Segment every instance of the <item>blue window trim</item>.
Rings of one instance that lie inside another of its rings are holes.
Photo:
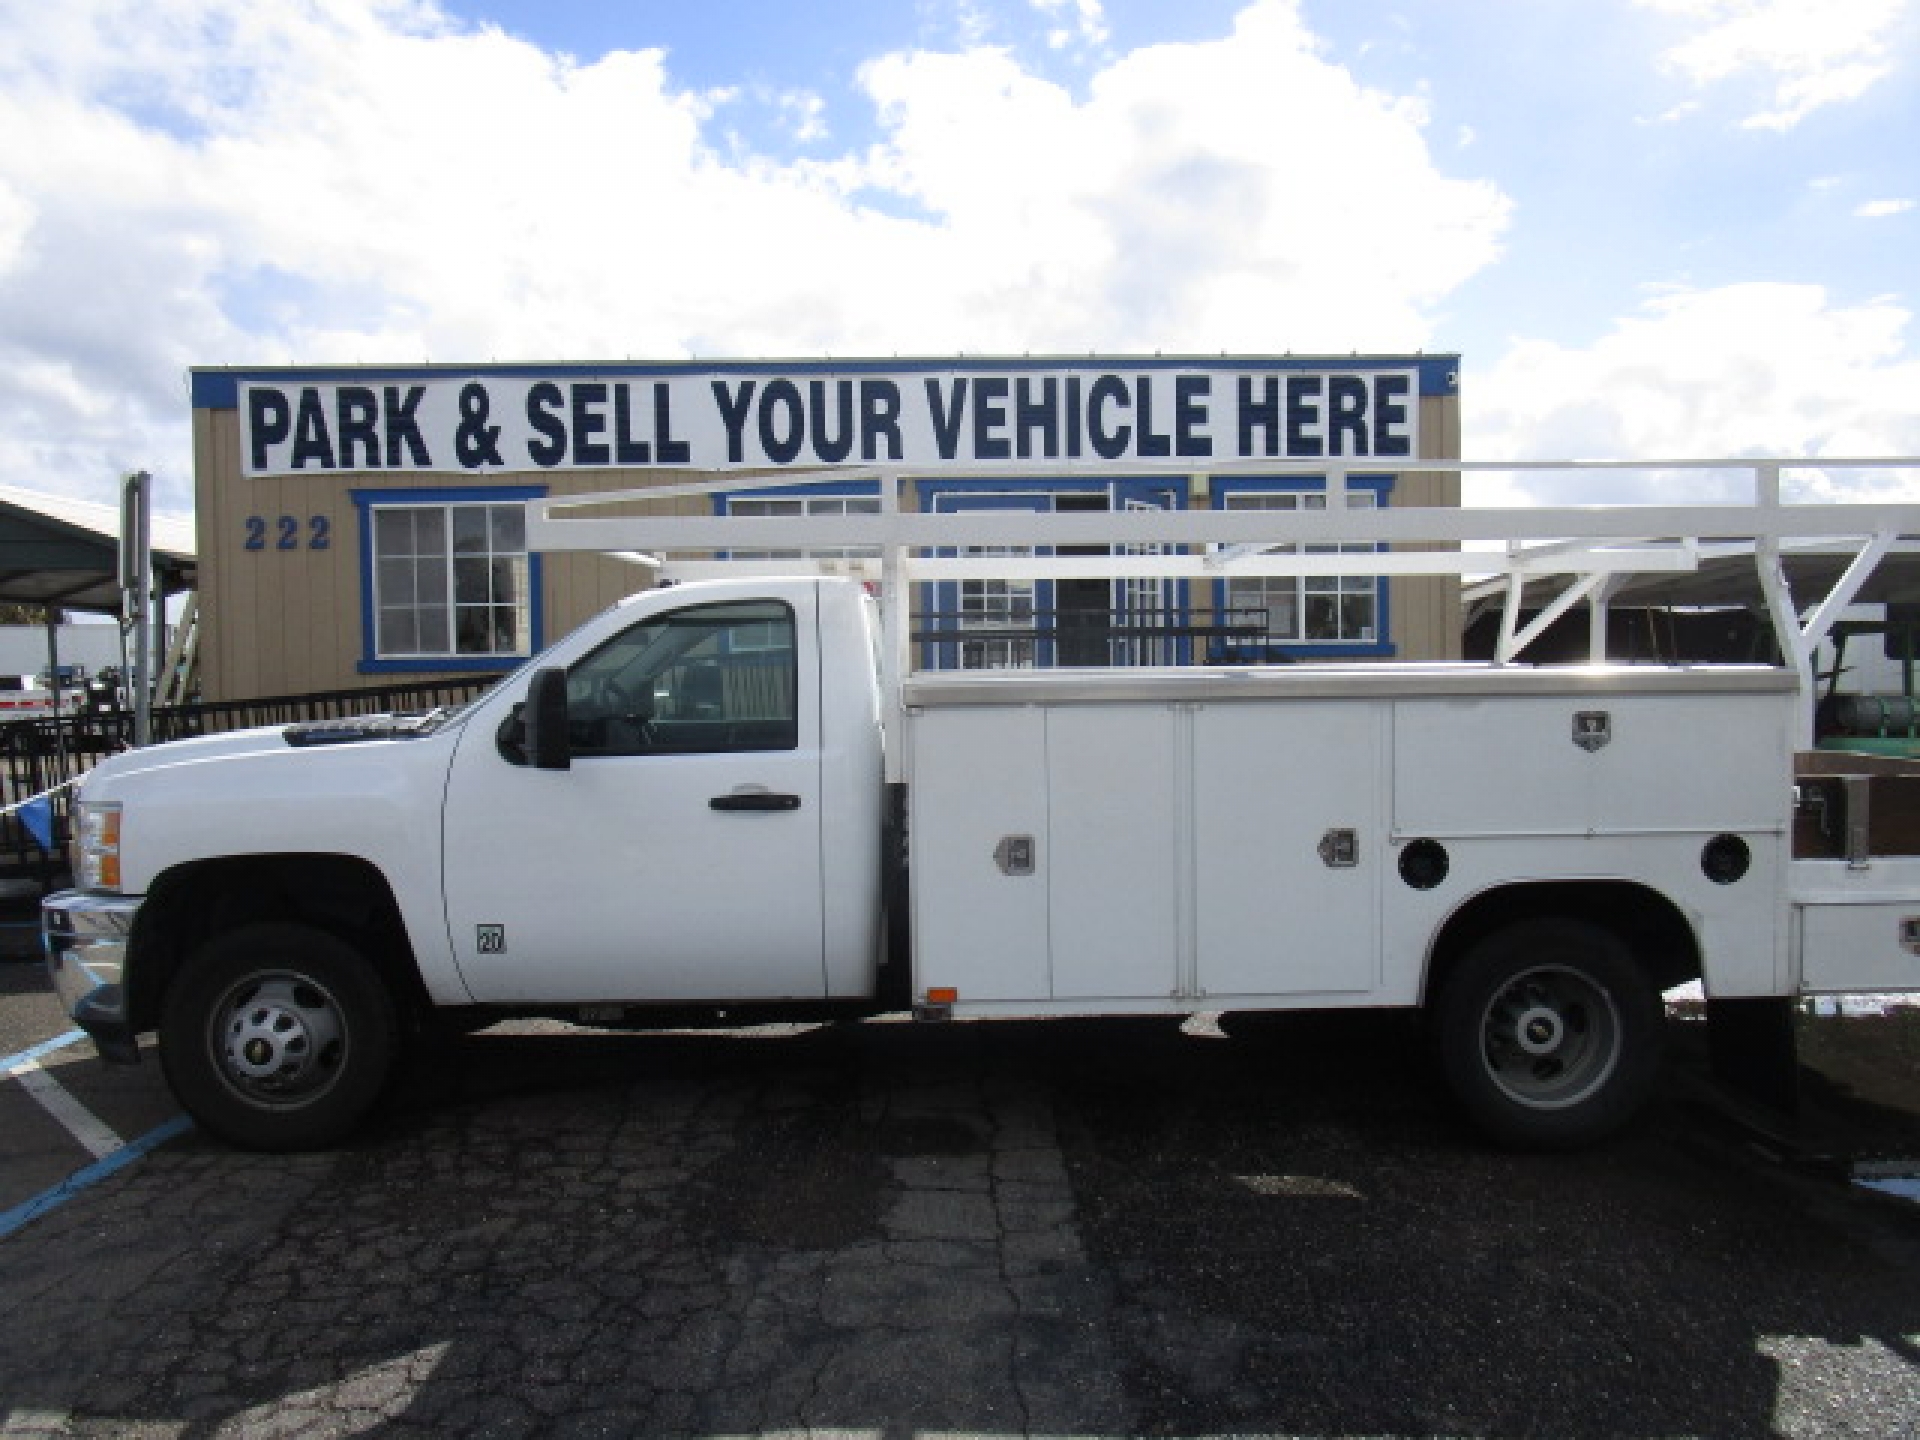
[[[926,477],[913,481],[922,510],[932,509],[942,499],[1005,493],[1060,495],[1078,495],[1101,493],[1122,500],[1163,492],[1173,497],[1173,509],[1187,509],[1188,480],[1184,475],[1122,476],[1096,474],[1075,478],[989,477],[972,476],[958,479]]]
[[[879,498],[879,482],[837,481],[835,482],[799,483],[737,491],[717,492],[710,497],[712,511],[716,518],[730,513],[732,501],[768,498],[846,497]],[[721,559],[730,558],[732,551],[718,551],[716,556]]]
[[[348,491],[358,513],[361,586],[362,652],[355,671],[362,674],[475,673],[506,673],[525,663],[528,655],[420,657],[390,660],[378,658],[374,595],[372,510],[377,507],[519,502],[546,497],[547,486],[516,486],[512,487],[438,487]],[[529,618],[529,656],[545,647],[541,555],[528,551]]]
[[[1390,658],[1398,653],[1392,637],[1391,588],[1385,576],[1376,578],[1376,642],[1294,642],[1268,641],[1245,644],[1219,639],[1209,642],[1209,659],[1219,664],[1280,659],[1307,661],[1335,659]],[[1209,498],[1212,509],[1226,509],[1225,498],[1231,494],[1292,492],[1299,493],[1325,493],[1325,479],[1310,477],[1218,477],[1214,479]],[[1348,491],[1371,491],[1378,507],[1387,507],[1398,476],[1350,476]],[[1229,606],[1226,580],[1211,582],[1215,615],[1223,615]]]
[[[733,501],[770,498],[844,497],[875,498],[879,496],[879,482],[839,481],[816,483],[798,483],[734,491],[717,492],[710,497],[714,515],[720,516],[727,514]]]

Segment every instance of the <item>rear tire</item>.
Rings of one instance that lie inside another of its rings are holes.
[[[1432,1009],[1439,1063],[1451,1093],[1473,1123],[1493,1141],[1516,1148],[1569,1149],[1593,1143],[1627,1123],[1646,1101],[1659,1071],[1663,1012],[1659,994],[1618,937],[1595,924],[1565,919],[1534,919],[1513,924],[1480,940],[1447,979]]]
[[[252,924],[215,936],[193,952],[169,989],[160,1015],[161,1062],[175,1095],[200,1127],[238,1147],[272,1151],[319,1149],[333,1145],[352,1132],[379,1096],[390,1071],[397,1041],[394,999],[370,963],[347,942],[325,931],[297,923]]]

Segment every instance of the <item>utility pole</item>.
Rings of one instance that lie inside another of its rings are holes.
[[[148,620],[152,583],[152,560],[150,538],[150,473],[141,470],[128,476],[123,483],[118,576],[123,634],[132,640],[130,685],[134,708],[134,744],[143,748],[151,741],[152,637]]]

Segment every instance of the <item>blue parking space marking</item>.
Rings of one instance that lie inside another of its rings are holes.
[[[72,1175],[66,1180],[0,1215],[0,1240],[4,1240],[33,1221],[57,1208],[76,1195],[110,1177],[159,1146],[191,1129],[193,1124],[186,1115],[180,1115]]]
[[[54,1053],[86,1038],[85,1031],[75,1029],[0,1060],[0,1073],[9,1073],[16,1066],[41,1059],[45,1056]]]

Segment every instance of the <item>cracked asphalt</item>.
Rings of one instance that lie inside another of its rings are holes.
[[[1572,1157],[1491,1152],[1461,1131],[1433,1094],[1413,1028],[1398,1017],[1330,1016],[1226,1024],[1225,1038],[1154,1021],[921,1027],[888,1023],[725,1036],[563,1036],[538,1025],[473,1037],[420,1062],[351,1148],[303,1158],[245,1156],[189,1133],[0,1241],[0,1436],[1060,1436],[1139,1435],[1898,1437],[1920,1424],[1920,1210],[1855,1189],[1815,1167],[1780,1164],[1696,1091],[1684,1026],[1672,1075],[1646,1122],[1614,1145]],[[1839,1100],[1849,1143],[1920,1154],[1917,1113]],[[81,1090],[96,1063],[83,1045],[54,1069]]]

